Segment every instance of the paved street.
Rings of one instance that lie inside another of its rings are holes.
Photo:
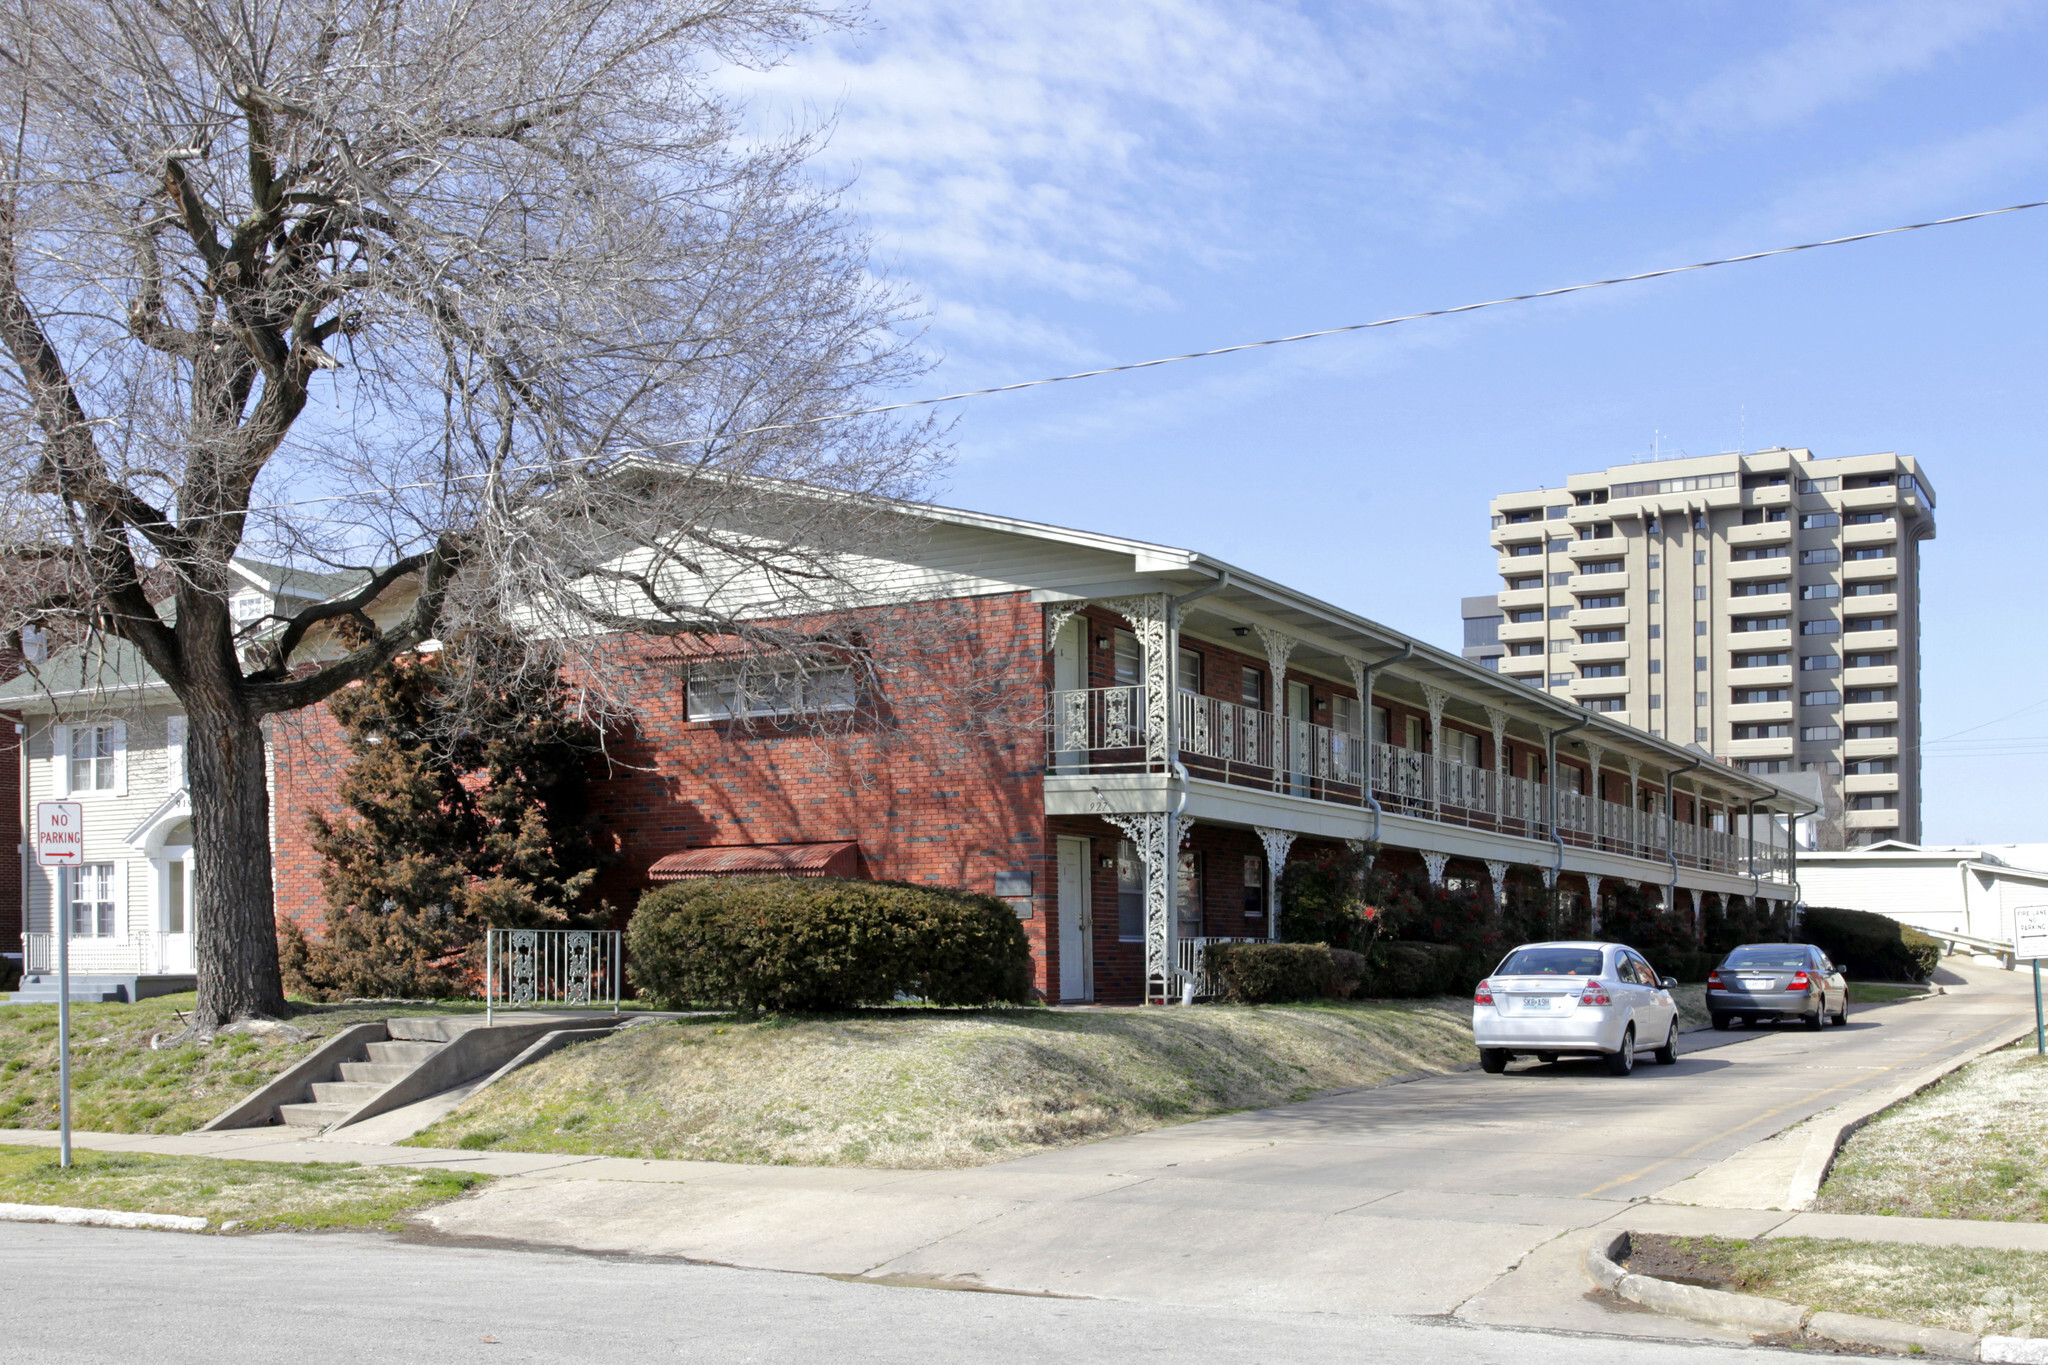
[[[1252,1312],[883,1287],[761,1271],[492,1249],[427,1248],[356,1235],[214,1238],[30,1225],[0,1225],[0,1248],[12,1304],[6,1358],[15,1361],[149,1360],[164,1365],[232,1365],[288,1359],[303,1365],[403,1362],[461,1363],[788,1362],[801,1365],[867,1361],[1086,1365],[1151,1360],[1194,1362],[1406,1362],[1435,1358],[1486,1365],[1616,1365],[1641,1360],[1641,1344],[1413,1321]],[[1743,1358],[1735,1350],[1672,1347],[1659,1358],[1717,1365]]]

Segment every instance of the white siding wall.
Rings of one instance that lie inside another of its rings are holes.
[[[174,707],[150,707],[117,716],[71,718],[78,724],[117,722],[125,726],[126,789],[115,792],[81,791],[67,793],[59,765],[66,757],[53,751],[53,741],[60,728],[47,717],[28,717],[29,796],[32,822],[34,802],[57,799],[77,800],[83,806],[86,862],[116,864],[117,932],[113,938],[72,938],[71,969],[80,973],[155,971],[155,875],[149,859],[126,842],[127,835],[162,804],[171,792],[165,725]],[[56,869],[30,868],[28,928],[41,932],[63,923],[62,913],[52,914],[58,884]]]

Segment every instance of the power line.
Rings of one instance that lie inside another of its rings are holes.
[[[254,506],[245,511],[202,514],[182,521],[274,511],[356,499],[370,493],[394,493],[442,488],[449,484],[520,473],[548,472],[564,465],[658,453],[756,435],[799,430],[834,422],[897,412],[1226,355],[1576,293],[1891,236],[2045,207],[2048,201],[2035,201],[2004,207],[1543,290],[1146,360],[1015,382],[990,387],[837,412],[788,422],[765,424],[715,436],[690,437],[566,458],[552,463],[451,475],[441,480],[359,488],[346,493]]]

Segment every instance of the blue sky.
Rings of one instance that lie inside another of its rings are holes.
[[[1804,3],[1412,0],[1295,6],[1247,0],[876,0],[867,29],[826,41],[745,87],[762,122],[836,120],[820,174],[853,179],[850,202],[872,228],[878,259],[926,304],[935,393],[1356,321],[2048,196],[2048,2]],[[1190,546],[1277,577],[1445,646],[1458,645],[1457,598],[1496,586],[1485,538],[1487,497],[1651,453],[1806,445],[1822,456],[1893,450],[1921,457],[1939,494],[1940,538],[1926,549],[1924,693],[1931,739],[2043,702],[1968,738],[2012,741],[1929,757],[1925,836],[1931,841],[2048,839],[2048,800],[2037,774],[2048,734],[2048,621],[2036,595],[2048,474],[2043,457],[2047,209],[1994,220],[1552,301],[959,405],[947,502]]]

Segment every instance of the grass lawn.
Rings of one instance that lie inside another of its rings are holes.
[[[369,1167],[345,1163],[296,1164],[221,1160],[209,1158],[75,1151],[71,1168],[60,1168],[55,1151],[46,1148],[0,1147],[0,1202],[49,1205],[205,1216],[216,1230],[249,1231],[395,1228],[405,1217],[429,1205],[458,1197],[488,1178],[467,1172]]]
[[[1635,1238],[1648,1258],[1631,1257],[1631,1266],[1649,1274],[1666,1273],[1673,1267],[1696,1278],[1721,1282],[1729,1289],[1805,1304],[1821,1310],[1858,1314],[1977,1334],[2037,1333],[2048,1327],[2048,1253],[1797,1238],[1742,1241],[1708,1237]]]
[[[2041,1222],[2048,1209],[2048,1061],[2036,1056],[2030,1038],[2025,1044],[1991,1053],[1862,1128],[1845,1143],[1820,1193],[1817,1209],[1824,1212]]]
[[[1929,994],[1925,986],[1906,984],[1870,983],[1851,981],[1848,985],[1848,999],[1851,1004],[1883,1004],[1905,999],[1918,998]]]
[[[647,1025],[560,1052],[486,1090],[411,1140],[413,1145],[772,1163],[908,1168],[965,1167],[1216,1114],[1284,1103],[1333,1089],[1374,1084],[1406,1072],[1448,1070],[1476,1061],[1466,999],[1421,1002],[1336,1002],[1283,1006],[1107,1010],[877,1011],[821,1018],[700,1018]]]
[[[70,1012],[74,1127],[84,1131],[180,1133],[199,1126],[289,1066],[342,1027],[401,1014],[472,1012],[466,1007],[366,1005],[309,1006],[290,1023],[309,1038],[294,1040],[288,1033],[224,1033],[208,1045],[190,1044],[152,1052],[151,1037],[180,1030],[179,1011],[190,1012],[195,998],[189,993],[128,1004],[76,1004]],[[57,1124],[57,1009],[54,1004],[0,1006],[0,1128],[54,1128]]]

